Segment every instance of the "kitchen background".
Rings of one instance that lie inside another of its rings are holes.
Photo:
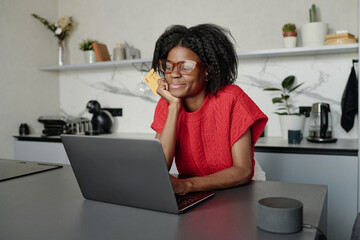
[[[0,158],[13,158],[13,136],[18,134],[19,125],[24,122],[28,123],[31,132],[40,135],[43,127],[36,119],[41,115],[63,115],[91,117],[85,110],[86,104],[89,100],[98,100],[102,107],[123,108],[123,116],[115,118],[114,132],[137,132],[152,133],[150,126],[158,97],[143,94],[139,88],[145,74],[132,67],[119,67],[115,69],[99,69],[53,72],[39,71],[38,66],[57,65],[57,40],[52,33],[29,14],[36,13],[52,22],[62,15],[72,16],[76,26],[66,41],[66,64],[83,63],[83,52],[78,49],[78,45],[83,39],[92,38],[106,44],[111,54],[117,42],[127,42],[140,50],[142,58],[151,59],[156,39],[170,24],[181,24],[191,26],[202,23],[215,23],[230,29],[236,41],[236,51],[271,49],[282,48],[282,25],[289,22],[295,23],[298,29],[298,45],[301,46],[301,25],[309,21],[308,10],[314,2],[319,9],[320,20],[329,24],[329,33],[339,30],[347,30],[358,37],[358,0],[305,0],[301,1],[277,0],[231,0],[225,1],[210,0],[194,1],[152,0],[121,0],[88,1],[82,0],[0,0],[0,55],[0,70],[1,74],[0,89]],[[358,119],[352,130],[347,134],[340,126],[340,100],[352,66],[352,59],[358,59],[358,53],[344,53],[340,54],[243,59],[239,60],[239,74],[237,82],[270,118],[265,134],[269,136],[281,136],[278,116],[273,113],[277,107],[271,103],[272,93],[261,90],[266,87],[277,87],[287,75],[295,75],[298,83],[305,82],[298,94],[293,97],[297,106],[310,106],[315,102],[330,102],[333,118],[334,136],[338,138],[358,138]]]

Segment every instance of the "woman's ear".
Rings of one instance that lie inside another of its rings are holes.
[[[210,79],[210,75],[207,71],[205,77],[205,81],[209,81]]]

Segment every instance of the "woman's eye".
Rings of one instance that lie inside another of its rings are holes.
[[[191,70],[192,69],[192,65],[190,64],[182,64],[181,67],[181,69],[186,70]]]

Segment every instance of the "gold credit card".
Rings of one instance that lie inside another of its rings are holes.
[[[157,91],[156,93],[158,86],[158,79],[160,79],[160,76],[153,70],[155,69],[151,69],[151,71],[146,75],[144,79],[147,84],[155,95],[157,95]]]

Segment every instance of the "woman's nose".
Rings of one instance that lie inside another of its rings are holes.
[[[180,73],[178,68],[176,65],[170,75],[171,77],[176,78],[181,77],[181,73]]]

